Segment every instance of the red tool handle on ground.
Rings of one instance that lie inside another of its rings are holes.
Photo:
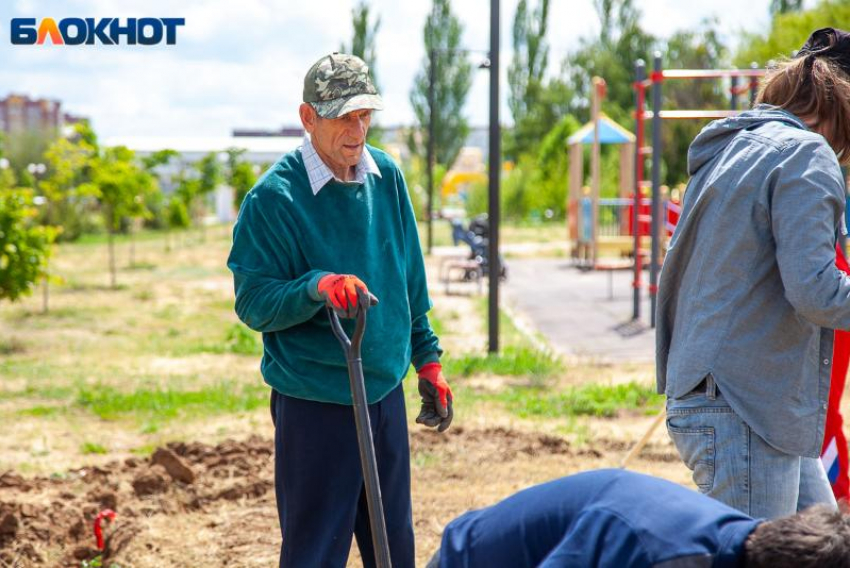
[[[106,509],[99,512],[94,521],[94,533],[96,541],[97,550],[104,550],[104,542],[102,524],[104,518],[111,522],[115,520],[116,514],[112,509]]]

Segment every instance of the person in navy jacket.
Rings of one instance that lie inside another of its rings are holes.
[[[490,507],[465,513],[448,524],[443,534],[441,546],[426,568],[602,568],[734,568],[824,568],[850,567],[850,517],[829,507],[819,505],[791,516],[769,521],[750,517],[711,498],[666,480],[618,469],[584,472],[525,489]]]

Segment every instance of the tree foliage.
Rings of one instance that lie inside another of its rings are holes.
[[[123,220],[129,218],[142,218],[149,214],[145,205],[146,201],[145,196],[148,192],[158,191],[158,186],[153,176],[136,164],[134,152],[123,146],[102,148],[92,162],[92,169],[91,181],[85,185],[86,189],[98,202],[108,237],[110,275],[113,288],[117,286],[117,272],[115,264],[114,243],[114,234],[119,231]]]
[[[39,224],[57,227],[59,240],[74,241],[84,232],[92,228],[90,201],[82,190],[91,173],[91,162],[97,150],[81,137],[70,138],[58,138],[49,145],[43,157],[46,167],[46,176],[40,180],[31,180],[37,191],[45,200],[39,211]]]
[[[616,120],[624,124],[628,114],[627,109],[633,109],[634,105],[634,69],[636,60],[647,58],[656,42],[655,38],[640,27],[640,12],[634,5],[632,0],[595,0],[595,6],[600,23],[600,34],[595,38],[583,38],[577,51],[567,57],[564,63],[565,82],[573,87],[576,93],[571,105],[571,113],[581,122],[589,121],[590,107],[591,78],[595,76],[603,77],[607,84],[607,102],[603,109]]]
[[[363,59],[369,68],[370,73],[374,86],[380,91],[376,70],[377,56],[376,38],[379,30],[381,21],[380,16],[376,16],[373,23],[370,17],[370,8],[366,0],[361,0],[352,10],[352,40],[350,45],[343,44],[340,52],[353,54]],[[382,130],[377,124],[374,117],[372,125],[369,131],[367,142],[373,145],[380,145],[382,134]],[[237,201],[241,204],[241,200]]]
[[[700,69],[715,69],[727,66],[727,53],[716,32],[717,24],[716,20],[705,20],[698,29],[677,32],[667,40],[665,67],[669,68]],[[720,109],[729,108],[728,83],[714,79],[706,80],[670,81],[663,84],[663,107],[670,109]],[[708,121],[702,120],[679,120],[664,122],[662,137],[662,155],[665,168],[664,182],[669,185],[687,181],[687,152],[691,142]],[[740,97],[739,108],[747,108],[749,95],[744,93]]]
[[[361,0],[352,10],[352,24],[353,32],[351,44],[342,44],[341,51],[361,58],[368,65],[373,83],[378,87],[376,71],[376,37],[379,30],[381,21],[379,15],[375,18],[374,22],[370,21],[370,6],[365,0]]]
[[[472,67],[462,47],[463,26],[451,9],[450,0],[433,0],[433,8],[426,21],[423,34],[426,54],[421,68],[415,78],[410,100],[421,136],[411,136],[408,142],[411,152],[421,157],[426,155],[428,128],[431,110],[428,99],[429,85],[429,65],[434,65],[434,141],[436,162],[450,168],[462,148],[469,133],[469,126],[463,111],[472,82]],[[433,54],[433,61],[429,61],[429,54]]]
[[[248,192],[255,184],[257,180],[254,165],[242,158],[246,151],[245,149],[235,148],[230,148],[226,151],[228,156],[227,163],[227,167],[224,176],[225,182],[234,190],[234,206],[238,210]]]
[[[771,0],[769,10],[772,17],[778,14],[783,14],[800,11],[803,5],[803,0]]]
[[[36,212],[32,199],[32,190],[3,188],[0,192],[0,300],[5,299],[14,301],[31,292],[34,285],[45,273],[45,268],[55,233],[51,228],[35,225],[34,220]]]
[[[514,120],[514,126],[505,137],[505,156],[516,160],[520,154],[531,150],[557,121],[552,114],[544,83],[544,77],[548,63],[548,46],[546,39],[549,5],[549,0],[541,0],[536,9],[530,12],[527,0],[519,0],[513,24],[513,59],[508,68],[508,105]]]
[[[765,34],[745,34],[734,59],[737,65],[744,67],[753,62],[764,65],[773,60],[790,56],[801,47],[813,31],[825,27],[833,27],[843,29],[850,29],[850,3],[839,0],[822,0],[810,9],[777,14],[772,20],[769,31]]]

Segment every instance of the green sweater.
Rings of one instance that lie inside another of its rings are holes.
[[[317,281],[327,273],[352,274],[362,279],[380,303],[369,310],[362,346],[362,360],[369,404],[381,400],[402,381],[412,361],[416,368],[438,359],[442,351],[425,314],[431,307],[416,223],[403,175],[390,157],[381,151],[367,146],[383,176],[367,175],[365,184],[330,182],[316,194],[312,193],[300,149],[285,155],[265,173],[244,200],[234,230],[228,266],[234,275],[237,314],[249,328],[263,333],[264,352],[261,367],[265,382],[282,394],[302,399],[351,405],[350,385],[344,353],[330,326],[324,303],[317,295]],[[342,319],[343,328],[349,336],[353,333],[354,320]]]

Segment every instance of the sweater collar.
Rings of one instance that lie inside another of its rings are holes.
[[[350,183],[338,179],[320,157],[312,144],[309,136],[305,134],[301,148],[302,155],[313,194],[316,195],[329,181],[334,180],[341,183]],[[382,177],[380,171],[369,150],[368,146],[365,146],[355,170],[355,183],[361,184],[365,183],[367,174],[372,174]]]

